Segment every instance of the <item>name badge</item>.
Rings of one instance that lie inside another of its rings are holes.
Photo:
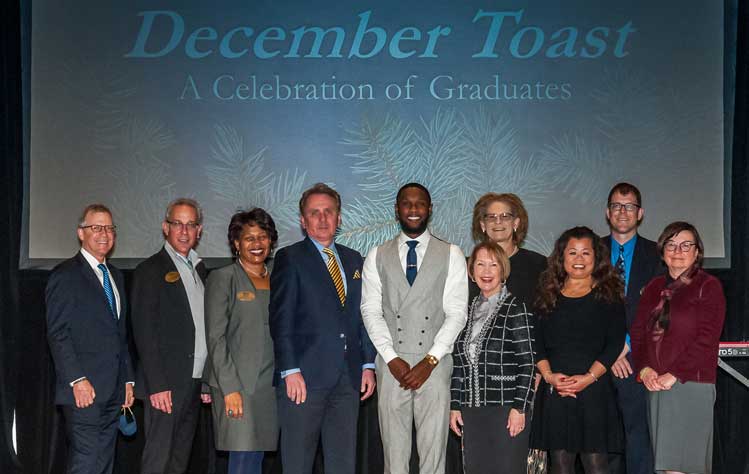
[[[251,291],[241,291],[237,293],[237,299],[240,301],[252,301],[255,299],[255,295],[256,294]]]
[[[164,278],[166,282],[171,283],[178,282],[176,281],[180,280],[180,275],[178,271],[171,271],[166,274]]]

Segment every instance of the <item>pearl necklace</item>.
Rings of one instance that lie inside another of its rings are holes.
[[[239,262],[242,267],[245,271],[247,273],[258,278],[263,279],[267,277],[268,275],[268,271],[267,267],[264,263],[263,266],[263,271],[260,273],[255,272],[246,266],[242,259],[238,257]]]

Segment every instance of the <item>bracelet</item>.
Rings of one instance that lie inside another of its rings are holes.
[[[594,380],[594,382],[597,382],[598,380],[598,378],[594,375],[592,371],[588,371],[588,375],[590,375]]]
[[[642,371],[639,372],[639,376],[641,380],[642,380],[647,372],[651,370],[653,370],[648,367],[646,367],[640,370]]]

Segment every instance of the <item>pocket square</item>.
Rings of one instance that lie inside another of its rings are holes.
[[[359,270],[358,269],[354,272],[353,277],[354,280],[361,279],[361,275]]]

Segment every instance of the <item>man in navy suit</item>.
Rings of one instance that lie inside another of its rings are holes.
[[[337,192],[323,183],[319,183],[304,192],[300,200],[300,222],[308,238],[277,251],[271,276],[270,315],[270,328],[274,343],[278,412],[281,429],[281,454],[284,474],[307,474],[311,472],[318,443],[321,436],[325,474],[350,474],[355,473],[358,402],[371,396],[375,388],[374,366],[375,352],[362,323],[360,311],[362,257],[358,252],[334,242],[336,230],[340,223],[341,200]]]
[[[56,370],[55,403],[62,406],[69,443],[68,473],[112,473],[114,459],[118,416],[121,407],[129,407],[133,402],[133,371],[127,346],[126,323],[126,296],[121,273],[105,260],[114,245],[116,236],[111,213],[104,205],[93,204],[86,207],[79,222],[77,232],[82,247],[76,255],[55,267],[46,286],[47,331],[49,343]]]
[[[602,240],[610,249],[611,263],[618,271],[625,284],[625,305],[627,330],[629,331],[636,315],[637,307],[642,290],[652,278],[662,273],[661,260],[656,247],[656,243],[639,235],[637,231],[644,215],[641,193],[634,185],[627,183],[618,183],[610,191],[607,203],[606,215],[610,230],[610,236]],[[625,457],[613,453],[609,458],[609,469],[612,474],[651,474],[655,471],[647,420],[646,396],[647,392],[644,386],[636,381],[631,367],[631,353],[628,334],[626,342],[619,357],[612,367],[613,379],[617,395],[617,401],[623,418],[625,431]]]

